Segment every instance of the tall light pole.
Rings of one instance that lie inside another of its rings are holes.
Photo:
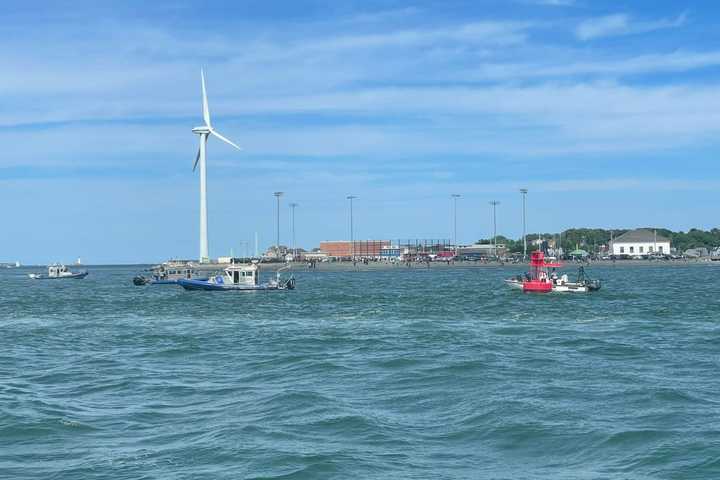
[[[522,195],[522,222],[523,244],[523,259],[525,260],[527,256],[527,249],[526,226],[526,197],[529,190],[523,187],[520,191]]]
[[[276,254],[279,258],[280,254],[279,246],[280,248],[280,198],[284,192],[278,191],[273,194],[276,198],[277,202],[276,213]]]
[[[493,201],[489,202],[492,206],[493,220],[493,249],[495,257],[497,257],[497,252],[496,235],[497,237],[496,228],[496,206],[501,202],[497,201]]]
[[[455,251],[456,256],[458,251],[457,236],[457,199],[462,196],[458,194],[451,194],[451,198],[453,199],[453,240]]]
[[[354,256],[354,241],[353,218],[353,201],[358,196],[350,195],[346,197],[350,202],[350,232],[351,252],[351,256],[353,263],[355,259]]]
[[[296,261],[297,251],[296,252],[295,231],[295,209],[299,204],[294,202],[289,205],[291,208],[291,229],[292,241],[293,257],[293,261]]]

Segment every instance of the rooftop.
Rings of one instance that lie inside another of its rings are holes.
[[[634,229],[636,230],[631,230],[617,237],[613,241],[613,243],[642,243],[665,242],[670,242],[669,239],[658,234],[656,235],[654,230],[646,229]]]

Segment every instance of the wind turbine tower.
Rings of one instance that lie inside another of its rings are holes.
[[[209,255],[207,217],[207,179],[206,150],[208,137],[212,135],[241,151],[240,147],[217,132],[211,125],[203,70],[201,68],[201,77],[204,125],[192,129],[193,133],[199,135],[199,148],[193,168],[194,172],[199,163],[200,170],[200,263],[208,263],[210,260]]]

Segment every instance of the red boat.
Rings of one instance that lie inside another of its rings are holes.
[[[515,277],[504,280],[508,285],[514,288],[522,289],[525,292],[548,293],[553,292],[553,282],[548,273],[548,268],[557,268],[562,267],[561,263],[546,262],[543,251],[536,251],[531,253],[530,270],[524,277],[519,275]]]

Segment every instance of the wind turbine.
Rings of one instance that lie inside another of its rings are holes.
[[[241,151],[240,147],[214,130],[211,124],[209,111],[203,70],[201,68],[201,77],[204,125],[192,129],[192,132],[199,135],[199,148],[193,168],[193,172],[200,164],[200,263],[209,263],[207,217],[207,181],[206,152],[207,140],[209,135],[213,135],[228,144]]]

